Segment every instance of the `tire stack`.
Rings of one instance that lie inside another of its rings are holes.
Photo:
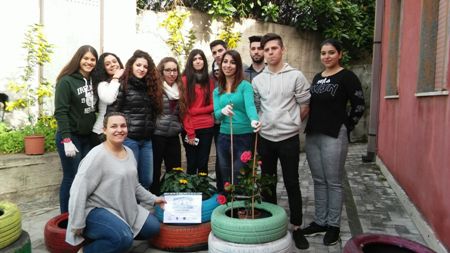
[[[29,235],[27,232],[22,230],[21,218],[21,214],[17,206],[13,203],[6,201],[1,201],[0,204],[0,253],[27,253],[31,252],[31,243]]]
[[[51,253],[76,253],[82,246],[82,244],[75,246],[70,245],[65,241],[65,237],[67,228],[68,220],[68,213],[64,213],[51,218],[46,224],[44,230],[44,240],[47,250]]]
[[[211,225],[210,220],[214,209],[219,206],[217,199],[217,193],[210,198],[202,202],[202,223],[198,224],[163,224],[164,211],[160,207],[155,207],[155,215],[161,223],[160,232],[156,237],[150,239],[150,244],[158,249],[174,252],[190,252],[204,250],[208,249],[208,237],[211,231]]]
[[[220,206],[214,210],[211,219],[211,223],[212,231],[209,236],[208,243],[210,253],[231,253],[235,252],[244,253],[292,253],[293,242],[291,234],[287,231],[288,221],[287,214],[283,208],[273,204],[263,202],[260,204],[256,204],[255,208],[262,210],[270,214],[270,216],[264,218],[246,219],[232,218],[225,214],[232,209],[231,204]],[[233,209],[242,208],[245,206],[244,201],[237,201],[233,203]]]

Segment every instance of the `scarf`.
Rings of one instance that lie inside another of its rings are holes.
[[[171,86],[169,85],[164,81],[163,84],[164,91],[170,100],[178,100],[179,98],[179,93],[178,86],[176,82]]]

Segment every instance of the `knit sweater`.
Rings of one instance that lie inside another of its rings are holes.
[[[254,132],[251,126],[251,120],[258,120],[258,117],[254,103],[254,96],[251,84],[244,79],[236,88],[235,92],[229,93],[225,93],[219,94],[219,88],[216,88],[213,93],[214,101],[214,114],[215,118],[221,121],[220,133],[226,134],[230,134],[230,117],[223,115],[221,111],[226,105],[231,104],[233,105],[233,111],[234,115],[232,116],[233,134],[245,134]]]
[[[302,72],[291,67],[286,62],[284,66],[280,71],[276,73],[271,72],[267,66],[258,76],[253,79],[252,83],[255,95],[255,104],[260,114],[261,129],[259,134],[264,138],[274,142],[278,142],[299,134],[301,125],[300,106],[309,104],[310,94],[309,89],[310,85]]]
[[[149,214],[149,211],[137,204],[136,200],[150,205],[154,204],[156,197],[139,184],[137,174],[137,163],[131,150],[125,146],[127,157],[123,159],[118,158],[108,151],[104,143],[93,148],[81,162],[70,191],[69,208],[69,217],[68,226],[66,234],[66,240],[75,244],[79,244],[83,239],[75,235],[71,230],[85,228],[86,224],[86,218],[91,210],[97,207],[104,208],[120,218],[129,225],[135,237],[139,233]]]
[[[364,113],[365,105],[361,84],[357,76],[350,70],[344,69],[333,75],[324,77],[319,73],[314,77],[311,89],[311,95],[309,119],[305,130],[307,134],[316,133],[324,134],[332,137],[337,138],[342,124],[346,125],[348,131],[351,131]],[[350,109],[347,114],[347,105],[350,101]]]
[[[57,121],[58,127],[58,131],[62,134],[62,138],[70,138],[72,133],[82,135],[87,135],[92,132],[92,128],[96,119],[95,110],[95,106],[96,100],[93,94],[92,81],[85,78],[79,73],[73,73],[75,74],[63,76],[56,85],[55,96],[55,110],[54,115]]]
[[[103,133],[103,120],[107,110],[107,106],[112,104],[116,99],[118,94],[118,90],[120,85],[119,81],[117,79],[113,79],[109,83],[105,81],[99,83],[97,90],[99,99],[98,104],[98,112],[97,119],[93,127],[93,132],[97,134]]]
[[[183,118],[183,123],[184,129],[190,139],[195,138],[195,130],[213,127],[214,123],[213,112],[213,97],[214,83],[210,78],[210,103],[205,105],[204,101],[205,95],[204,91],[199,84],[195,84],[195,100],[189,107]],[[187,81],[186,76],[183,76],[182,79],[184,87],[184,90],[187,90]]]

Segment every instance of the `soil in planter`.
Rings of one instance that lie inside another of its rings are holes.
[[[362,249],[364,253],[415,253],[417,252],[395,245],[388,244],[382,243],[371,243],[363,246],[363,249]]]
[[[252,217],[251,213],[243,217],[239,215],[240,211],[241,211],[242,214],[242,211],[245,212],[245,208],[242,207],[238,208],[234,208],[227,211],[226,211],[225,215],[232,218],[245,219],[251,219]],[[255,219],[258,219],[270,217],[273,215],[271,213],[265,210],[257,208],[255,208]],[[231,211],[231,210],[233,210],[233,216]]]
[[[64,220],[58,223],[58,227],[63,229],[67,229],[68,224],[68,220]]]

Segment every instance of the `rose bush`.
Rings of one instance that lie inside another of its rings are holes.
[[[262,163],[259,156],[254,154],[250,151],[244,151],[239,159],[246,165],[240,169],[240,171],[237,184],[232,184],[229,182],[225,182],[224,189],[227,195],[220,195],[217,199],[220,204],[227,204],[236,199],[244,199],[245,203],[245,208],[249,213],[253,212],[255,203],[262,203],[261,191],[265,191],[271,194],[270,186],[276,183],[276,180],[274,176],[266,175],[262,175],[260,167]]]

